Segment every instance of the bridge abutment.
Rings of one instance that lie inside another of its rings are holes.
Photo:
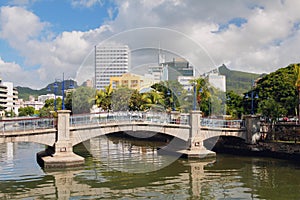
[[[216,157],[216,153],[207,149],[206,148],[203,144],[204,138],[203,134],[201,134],[201,126],[200,128],[202,114],[201,116],[201,111],[191,111],[190,114],[190,130],[188,142],[188,149],[181,152],[182,153],[187,157],[190,158],[207,158]]]
[[[84,158],[74,153],[72,143],[70,139],[70,123],[69,125],[70,113],[72,111],[66,110],[61,110],[56,112],[58,112],[57,128],[57,132],[56,141],[54,145],[54,154],[41,157],[43,167],[46,168],[57,168],[72,167],[79,166],[84,164]]]

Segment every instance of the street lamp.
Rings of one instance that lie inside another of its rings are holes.
[[[168,88],[167,95],[169,98],[169,103],[170,101],[172,111],[174,111],[175,110],[174,105],[174,99],[173,94]],[[172,105],[171,102],[171,97],[172,99]]]
[[[252,79],[252,84],[251,99],[251,115],[254,115],[254,99],[258,99],[259,97],[257,93],[256,93],[254,98],[254,91],[253,89],[254,87],[254,82]],[[246,99],[249,99],[249,95],[247,93],[245,96]]]
[[[65,105],[64,100],[65,96],[64,98],[65,94],[64,96],[65,91],[65,87],[64,72],[63,74],[62,85],[61,89],[62,95],[62,108],[60,109],[65,110]],[[54,90],[54,110],[57,111],[56,100],[57,91],[58,85],[57,81],[60,81],[60,79],[55,79],[55,82],[53,86]],[[70,81],[69,89],[73,89],[74,87],[74,86]],[[50,86],[48,87],[48,91],[51,91]]]

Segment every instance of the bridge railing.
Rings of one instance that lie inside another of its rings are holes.
[[[109,123],[128,122],[132,122],[136,121],[143,122],[148,122],[162,124],[177,124],[188,125],[189,123],[189,115],[180,115],[180,117],[177,116],[176,118],[172,117],[172,115],[165,113],[158,113],[150,112],[152,113],[138,112],[115,112],[111,113],[98,113],[94,114],[78,115],[74,115],[70,117],[70,126],[88,125],[91,124],[105,124]]]
[[[244,120],[224,120],[218,119],[202,118],[201,121],[201,127],[219,128],[239,128],[237,129],[243,128],[245,127]]]
[[[0,132],[4,133],[3,134],[7,132],[18,132],[33,131],[41,129],[44,129],[55,128],[55,122],[54,118],[39,118],[35,119],[31,119],[11,120],[4,120],[0,121]]]

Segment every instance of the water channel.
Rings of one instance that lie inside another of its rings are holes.
[[[177,159],[172,156],[160,154],[157,150],[163,143],[154,141],[150,142],[112,137],[99,137],[83,143],[75,147],[75,153],[85,157],[85,166],[70,170],[59,170],[45,171],[40,168],[36,162],[36,152],[43,150],[45,146],[32,143],[9,143],[0,145],[0,199],[110,199],[224,199],[300,199],[300,164],[289,161],[266,158],[256,158],[227,155],[218,155],[216,159],[201,161],[197,160]]]

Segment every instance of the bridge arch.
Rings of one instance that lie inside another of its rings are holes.
[[[70,128],[70,133],[73,146],[82,142],[90,139],[96,137],[113,133],[122,132],[134,133],[138,132],[159,133],[178,138],[184,141],[188,141],[189,137],[190,129],[190,125],[171,125],[173,124],[164,125],[151,123],[139,122],[134,123],[112,124],[101,125],[97,125],[88,127],[74,127]],[[138,136],[137,134],[134,135]]]

